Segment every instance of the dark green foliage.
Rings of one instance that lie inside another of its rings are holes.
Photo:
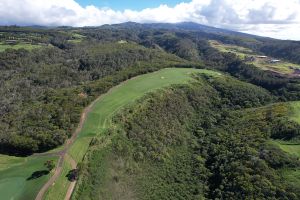
[[[280,118],[282,119],[277,119],[273,121],[274,126],[272,128],[272,133],[271,137],[275,139],[281,139],[286,140],[299,139],[300,137],[300,125],[297,123],[286,118]]]
[[[300,162],[294,157],[289,155],[289,154],[284,153],[280,148],[271,144],[265,144],[261,147],[260,154],[260,158],[264,159],[271,167],[275,169],[290,168],[294,168],[298,166],[299,166]]]
[[[207,40],[212,39],[224,42],[248,47],[256,51],[269,51],[271,55],[277,56],[275,50],[276,44],[286,50],[287,55],[277,55],[286,59],[297,60],[296,55],[290,49],[297,50],[298,44],[291,42],[272,40],[188,23],[172,25],[168,24],[161,25],[153,24],[144,25],[133,23],[128,23],[117,25],[78,29],[74,28],[62,27],[55,29],[42,28],[38,29],[27,27],[0,27],[0,41],[4,42],[11,38],[20,43],[38,44],[44,47],[30,51],[22,49],[18,50],[8,49],[0,54],[0,129],[0,135],[1,153],[21,153],[26,154],[38,151],[44,151],[62,144],[76,126],[81,110],[96,97],[122,81],[139,74],[150,72],[165,67],[205,67],[226,72],[239,79],[259,86],[266,89],[283,101],[300,99],[300,86],[299,79],[280,76],[272,72],[263,71],[253,66],[245,64],[233,54],[221,53],[211,47]],[[251,88],[243,94],[238,90],[230,97],[224,89],[224,101],[234,101],[229,107],[250,107],[269,101],[258,96],[252,104],[244,100],[251,97]],[[245,98],[238,103],[233,99],[240,94]],[[223,86],[221,84],[213,83],[215,88]],[[79,43],[71,43],[78,38],[80,37]]]
[[[53,160],[47,160],[44,164],[44,165],[48,170],[49,172],[53,169],[55,168],[55,164]]]
[[[128,108],[115,118],[115,123],[122,125],[122,130],[112,129],[114,139],[111,144],[112,150],[106,154],[109,159],[101,160],[88,159],[84,161],[93,165],[99,163],[112,171],[100,172],[94,168],[87,166],[82,170],[88,174],[80,178],[81,181],[76,192],[75,199],[80,199],[88,194],[92,199],[113,198],[117,194],[126,196],[126,192],[133,193],[133,199],[286,199],[297,199],[299,194],[292,191],[288,183],[281,179],[279,169],[300,167],[300,163],[297,159],[266,143],[269,138],[273,133],[273,128],[277,120],[282,119],[288,114],[288,108],[283,104],[276,104],[260,108],[244,109],[249,107],[266,105],[274,98],[264,89],[229,78],[223,77],[198,77],[198,82],[190,86],[177,86],[149,95],[134,106]],[[88,155],[92,157],[104,154],[101,150],[101,145],[92,146]],[[106,176],[99,185],[93,184],[94,176]],[[98,197],[90,195],[100,190],[107,191]],[[128,188],[125,190],[119,190],[111,185],[116,185]],[[90,188],[92,184],[96,188]]]

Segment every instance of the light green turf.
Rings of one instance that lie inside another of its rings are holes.
[[[0,171],[7,169],[14,166],[20,165],[25,162],[26,158],[12,156],[2,155],[0,153]]]
[[[285,152],[298,157],[300,158],[300,143],[291,142],[279,140],[274,140],[270,141],[271,143],[276,145]]]
[[[80,133],[78,138],[70,150],[70,153],[73,158],[78,161],[81,161],[88,147],[91,138],[103,132],[111,123],[111,119],[113,115],[123,107],[135,101],[143,96],[144,94],[163,87],[169,86],[173,84],[182,84],[187,83],[192,80],[191,74],[196,73],[204,73],[212,75],[220,75],[219,73],[207,70],[191,69],[168,68],[152,73],[140,76],[130,80],[116,87],[101,98],[94,106],[89,114],[81,132]]]
[[[23,48],[27,50],[31,50],[42,47],[43,46],[38,45],[26,44],[22,44],[22,43],[14,45],[10,45],[2,44],[0,42],[0,52],[4,52],[7,49],[21,49]]]
[[[5,156],[0,156],[0,163],[6,163],[4,168],[0,172],[0,200],[12,200],[10,199],[18,200],[29,200],[34,199],[42,185],[47,181],[50,175],[46,175],[36,179],[30,180],[26,180],[31,176],[33,172],[37,171],[46,170],[43,165],[45,161],[50,159],[55,160],[57,159],[53,157],[42,157],[38,158],[34,157],[22,158],[11,157]]]
[[[65,198],[67,190],[70,184],[70,180],[69,182],[67,177],[66,177],[68,173],[72,168],[69,162],[67,161],[66,163],[66,160],[63,164],[63,167],[61,176],[60,176],[52,187],[50,187],[46,194],[44,199],[47,200],[58,200],[62,199],[63,200]]]

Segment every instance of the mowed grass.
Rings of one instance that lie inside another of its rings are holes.
[[[40,189],[50,176],[50,174],[42,176],[38,178],[33,179],[29,179],[34,172],[46,170],[43,163],[47,160],[58,160],[54,157],[38,157],[40,158],[35,157],[19,158],[7,156],[0,156],[0,162],[2,166],[0,173],[0,200],[29,200],[34,199]]]
[[[57,200],[64,199],[66,195],[67,190],[70,184],[70,183],[68,180],[67,175],[72,168],[67,159],[65,162],[64,160],[62,173],[61,175],[54,184],[55,185],[51,186],[45,195],[45,196],[44,200]]]
[[[25,44],[20,43],[20,44],[13,45],[9,45],[3,44],[0,43],[0,52],[4,52],[7,49],[15,49],[15,50],[24,48],[24,49],[28,50],[32,50],[37,48],[41,48],[43,46],[39,45]]]
[[[80,133],[76,141],[70,150],[70,155],[78,162],[80,162],[88,148],[91,138],[102,133],[105,129],[111,125],[111,120],[113,115],[123,107],[135,101],[140,98],[147,93],[148,93],[157,89],[169,86],[173,84],[184,84],[189,82],[193,80],[191,75],[194,73],[203,73],[216,76],[222,75],[219,73],[207,70],[196,69],[180,68],[168,68],[156,72],[136,77],[110,90],[107,94],[103,95],[101,99],[93,106],[92,110],[89,114],[81,132]]]
[[[271,143],[277,145],[279,148],[285,152],[295,156],[299,158],[300,158],[300,142],[298,143],[285,141],[277,140],[273,140],[275,141],[271,141]]]

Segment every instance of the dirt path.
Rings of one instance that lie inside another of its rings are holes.
[[[71,137],[65,142],[63,150],[57,152],[45,153],[39,153],[33,154],[34,157],[47,156],[59,156],[59,158],[58,165],[56,166],[54,174],[48,181],[40,190],[38,194],[35,199],[36,200],[43,200],[44,196],[46,192],[54,183],[59,177],[61,175],[62,171],[63,162],[64,162],[66,157],[68,156],[71,165],[73,169],[75,169],[77,164],[75,160],[68,155],[67,154],[68,151],[75,141],[78,135],[81,131],[87,116],[96,102],[100,100],[103,96],[107,95],[113,90],[119,87],[127,82],[140,76],[142,75],[139,75],[132,78],[122,82],[108,90],[107,92],[101,95],[96,99],[87,107],[82,112],[79,124],[75,131],[73,133]],[[76,184],[76,182],[75,181],[70,184],[66,195],[65,200],[69,200]],[[151,73],[156,73],[157,71],[153,72]]]
[[[52,186],[56,180],[60,175],[62,171],[62,166],[64,159],[64,158],[62,155],[59,159],[57,167],[56,166],[55,171],[53,175],[48,181],[41,189],[35,199],[38,200],[42,200],[44,195],[48,189],[48,188]]]
[[[71,196],[75,187],[76,183],[76,181],[72,181],[74,182],[71,182],[68,188],[65,198],[65,200],[70,200],[71,198]],[[66,158],[69,162],[71,165],[72,169],[76,169],[77,165],[76,161],[70,156],[67,154],[66,153]]]
[[[65,157],[68,156],[71,165],[73,169],[75,169],[77,164],[74,159],[67,155],[67,153],[70,148],[75,141],[78,135],[82,129],[84,123],[88,114],[91,110],[91,109],[94,105],[102,96],[100,96],[95,100],[87,107],[83,110],[79,124],[77,128],[69,139],[66,141],[64,149],[58,152],[50,153],[42,153],[34,154],[33,156],[37,157],[44,156],[59,156],[59,158],[58,165],[56,166],[54,174],[48,181],[40,190],[38,194],[35,199],[36,200],[42,200],[46,192],[53,184],[61,174],[62,172],[62,168],[64,160],[65,162]],[[72,182],[69,187],[68,190],[69,195],[71,196],[71,195],[76,183]]]

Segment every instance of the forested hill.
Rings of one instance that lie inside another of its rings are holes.
[[[287,76],[258,68],[243,61],[235,54],[221,52],[210,45],[209,40],[217,40],[224,43],[243,46],[251,49],[259,54],[263,53],[288,60],[295,63],[300,62],[297,52],[300,46],[298,42],[275,40],[208,27],[192,23],[168,24],[146,24],[126,23],[117,25],[106,25],[99,27],[73,28],[69,27],[46,28],[26,27],[0,27],[0,84],[0,137],[1,149],[2,153],[19,154],[27,154],[49,150],[63,143],[77,125],[81,110],[99,95],[104,93],[113,86],[133,76],[167,67],[183,67],[208,68],[225,72],[239,79],[267,89],[280,101],[295,100],[300,99],[299,88],[299,79]],[[282,55],[280,49],[285,49]]]
[[[98,27],[0,27],[0,188],[10,200],[17,194],[30,200],[52,174],[56,174],[54,185],[51,181],[44,185],[49,188],[44,199],[65,199],[68,184],[70,192],[73,188],[69,181],[77,181],[72,199],[238,199],[289,199],[296,200],[300,198],[300,156],[299,152],[300,128],[300,43],[296,41],[285,41],[262,37],[190,23],[166,24],[142,24],[128,23]],[[86,107],[96,100],[94,107]],[[51,172],[55,165],[59,168]],[[80,117],[85,108],[84,117]],[[106,93],[103,98],[97,98]]]

